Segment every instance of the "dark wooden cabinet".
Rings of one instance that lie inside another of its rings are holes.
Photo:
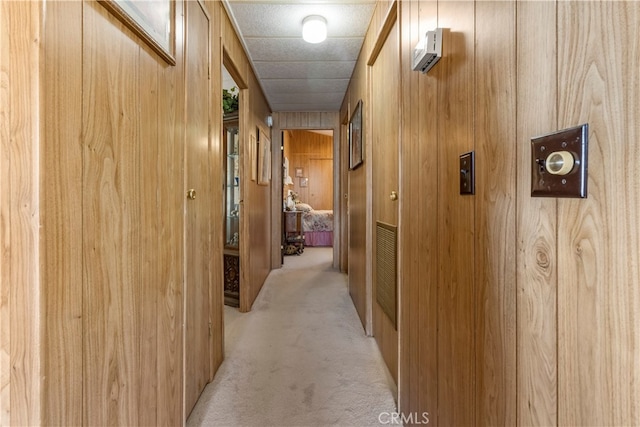
[[[238,114],[225,115],[223,133],[223,140],[225,152],[225,211],[224,240],[225,244],[224,253],[224,298],[225,304],[235,307],[239,307],[240,263],[239,251],[240,239],[240,184],[239,167],[240,153],[238,127]]]
[[[284,242],[284,255],[294,255],[292,254],[300,255],[304,250],[304,239],[305,239],[302,227],[302,211],[283,211],[283,218]]]

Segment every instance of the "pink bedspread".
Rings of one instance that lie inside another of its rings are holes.
[[[302,227],[305,234],[305,246],[333,246],[333,210],[312,210],[302,214]]]
[[[333,231],[333,210],[312,210],[308,212],[304,212],[302,216],[302,227],[304,232],[329,231]]]
[[[320,231],[318,232],[305,232],[305,246],[333,246],[333,231]]]

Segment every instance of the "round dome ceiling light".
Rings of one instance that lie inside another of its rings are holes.
[[[311,43],[319,43],[325,40],[327,36],[326,18],[318,15],[311,15],[304,18],[303,23],[303,38],[306,42]]]

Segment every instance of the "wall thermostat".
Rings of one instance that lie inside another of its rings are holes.
[[[436,28],[435,30],[427,32],[424,39],[414,48],[412,68],[415,71],[420,71],[424,73],[428,72],[439,60],[442,56],[442,28]]]

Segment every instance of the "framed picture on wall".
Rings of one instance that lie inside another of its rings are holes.
[[[250,136],[250,158],[251,180],[256,182],[258,176],[257,169],[258,169],[257,164],[257,149],[258,151],[256,136],[252,134]]]
[[[172,65],[176,65],[175,56],[175,0],[154,0],[146,1],[124,0],[97,0],[126,26],[137,35],[168,63]]]
[[[300,181],[299,183],[300,187],[308,187],[308,179],[307,177],[303,177],[299,179]]]
[[[303,168],[295,168],[295,176],[298,177],[303,177]]]
[[[258,128],[258,184],[263,185],[269,185],[271,176],[271,144],[270,139],[266,133],[262,132]]]
[[[349,123],[349,169],[354,170],[363,163],[363,140],[362,136],[363,132],[362,125],[363,121],[362,116],[362,100],[359,100],[354,110]]]

